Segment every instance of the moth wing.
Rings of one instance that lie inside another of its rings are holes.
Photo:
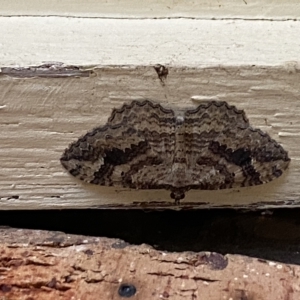
[[[187,111],[185,117],[186,122],[185,135],[185,144],[186,150],[189,155],[187,173],[188,171],[191,183],[190,188],[209,189],[219,189],[262,184],[280,176],[287,167],[290,159],[289,159],[286,151],[274,140],[267,134],[258,129],[253,129],[250,125],[244,111],[238,110],[235,106],[231,106],[224,102],[219,102],[213,101],[206,104],[202,104],[195,109]]]
[[[172,151],[174,151],[174,112],[163,108],[159,105],[146,100],[142,102],[134,101],[130,104],[125,104],[122,108],[113,110],[112,114],[105,126],[98,127],[88,133],[69,146],[65,151],[61,159],[62,165],[74,176],[87,182],[99,185],[114,186],[120,186],[134,188],[147,188],[157,183],[151,176],[156,174],[151,174],[151,166],[155,166],[160,165],[160,169],[164,170],[163,166],[172,156]],[[147,183],[147,178],[151,182]],[[152,173],[156,171],[152,169]]]

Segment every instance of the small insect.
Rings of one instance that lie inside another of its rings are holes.
[[[165,82],[169,73],[169,72],[168,68],[160,64],[158,64],[154,66],[154,68],[158,76],[158,77],[163,85],[165,85]]]
[[[290,160],[287,153],[282,146],[261,130],[251,127],[244,111],[221,101],[212,101],[201,104],[196,109],[178,110],[167,109],[159,104],[146,100],[124,104],[120,109],[114,109],[106,124],[96,128],[86,134],[70,145],[64,152],[61,158],[62,165],[74,176],[86,182],[103,186],[112,186],[136,189],[165,189],[170,191],[170,196],[177,203],[185,197],[185,193],[191,189],[214,190],[259,185],[270,181],[280,176],[288,167]]]

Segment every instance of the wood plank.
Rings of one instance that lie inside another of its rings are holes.
[[[208,1],[202,0],[194,1],[190,0],[184,1],[176,1],[166,0],[162,1],[156,0],[141,1],[137,0],[93,1],[83,2],[79,0],[50,1],[44,0],[33,0],[29,2],[25,2],[21,0],[16,0],[12,1],[1,1],[1,15],[6,16],[54,16],[88,17],[135,18],[174,18],[178,17],[195,18],[199,19],[204,18],[215,18],[265,19],[277,20],[298,19],[300,7],[298,0],[288,0],[284,1],[272,0],[254,0],[250,1],[246,0],[237,1],[233,0],[219,1]]]
[[[299,37],[300,27],[300,22],[292,21],[234,20],[203,20],[181,19],[139,19],[133,20],[123,19],[72,18],[60,17],[0,17],[0,32],[3,41],[0,45],[0,55],[1,67],[39,65],[46,61],[59,62],[74,65],[112,65],[137,66],[161,63],[166,65],[194,67],[224,65],[230,66],[253,65],[272,66],[300,61],[300,41]]]
[[[217,253],[203,252],[194,253],[190,252],[173,253],[155,250],[148,245],[134,246],[130,245],[123,241],[112,239],[69,235],[58,232],[37,231],[29,230],[0,228],[1,274],[0,297],[7,299],[83,299],[97,299],[100,295],[106,299],[120,299],[124,298],[141,299],[184,299],[287,299],[294,300],[299,299],[300,293],[298,287],[299,282],[300,266],[290,265],[230,254],[223,256]]]
[[[299,92],[298,86],[300,74],[298,64],[287,67],[247,67],[169,68],[169,75],[164,83],[159,79],[154,67],[96,67],[88,70],[89,78],[84,68],[73,76],[74,68],[70,68],[70,76],[64,72],[63,78],[53,76],[53,69],[47,78],[48,68],[43,67],[43,75],[33,70],[38,77],[32,77],[27,70],[20,69],[19,74],[8,68],[4,69],[0,79],[1,93],[1,107],[0,140],[1,144],[0,161],[2,176],[0,183],[1,209],[27,209],[135,207],[146,208],[172,207],[174,204],[167,191],[132,191],[84,184],[66,173],[60,164],[59,159],[64,149],[73,141],[90,129],[105,123],[113,108],[136,99],[152,99],[167,107],[194,107],[204,99],[224,100],[246,111],[252,125],[266,131],[289,151],[292,161],[289,169],[281,178],[265,185],[248,188],[218,191],[189,191],[181,207],[199,208],[216,207],[234,207],[261,208],[299,206],[300,189],[298,184],[299,164],[299,120],[300,109],[298,104]],[[22,78],[22,72],[28,77]]]

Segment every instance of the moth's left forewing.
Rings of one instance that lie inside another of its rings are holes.
[[[74,176],[87,182],[99,185],[137,187],[137,183],[132,180],[146,165],[163,163],[163,157],[168,149],[172,151],[172,144],[175,138],[171,135],[174,130],[174,112],[146,100],[142,102],[134,101],[129,104],[125,104],[119,109],[113,110],[112,114],[107,123],[103,126],[97,127],[70,145],[61,158],[62,165]]]

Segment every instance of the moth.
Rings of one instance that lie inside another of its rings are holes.
[[[197,108],[189,109],[170,109],[148,100],[143,101],[135,101],[113,110],[106,124],[90,131],[69,146],[64,152],[61,158],[62,165],[70,174],[86,182],[102,186],[110,186],[134,189],[165,189],[170,191],[170,196],[177,203],[185,197],[185,193],[191,189],[210,190],[215,190],[258,185],[268,182],[282,175],[283,171],[287,169],[290,159],[283,147],[266,133],[258,129],[251,127],[244,111],[240,110],[224,101],[212,101],[200,104]]]

